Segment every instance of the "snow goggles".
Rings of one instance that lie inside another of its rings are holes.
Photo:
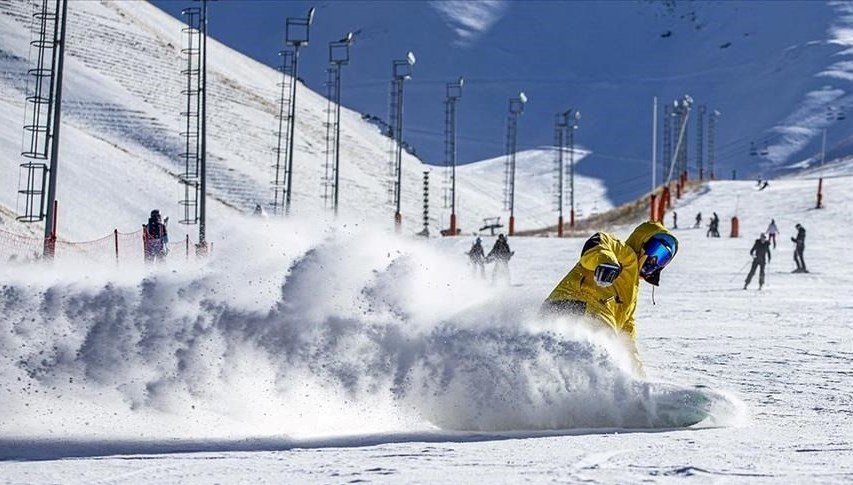
[[[653,236],[647,241],[643,247],[644,254],[647,256],[646,260],[640,270],[640,275],[644,277],[651,275],[665,267],[672,259],[677,251],[677,241],[672,235],[661,233]]]

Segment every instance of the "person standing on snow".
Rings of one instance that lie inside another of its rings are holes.
[[[767,233],[769,242],[772,242],[773,249],[776,249],[776,237],[779,232],[775,222],[775,219],[771,219],[771,222],[768,227],[766,233]]]
[[[694,228],[700,228],[701,226],[702,216],[700,211],[699,213],[697,213],[695,220]]]
[[[808,273],[803,257],[805,242],[806,231],[802,225],[798,223],[794,226],[797,230],[797,235],[790,240],[795,243],[794,261],[797,267],[794,271],[796,273]]]
[[[475,276],[479,267],[480,278],[485,278],[485,256],[480,237],[477,237],[470,250],[466,253],[473,268]]]
[[[761,290],[765,281],[765,265],[770,262],[771,258],[770,249],[770,244],[763,232],[758,240],[757,238],[749,254],[753,257],[752,265],[744,284],[744,290],[746,290],[752,279],[757,268],[759,268],[759,290]]]
[[[675,211],[674,210],[672,215],[673,219],[673,229],[677,229],[678,228],[677,223],[677,212]]]
[[[678,251],[678,241],[660,222],[648,221],[637,226],[625,242],[608,233],[598,232],[587,240],[582,249],[580,259],[552,291],[543,304],[542,311],[546,314],[563,314],[587,316],[608,326],[618,334],[626,337],[636,372],[642,376],[643,372],[636,344],[635,313],[641,279],[654,286],[658,286],[662,270],[668,265]]]
[[[505,280],[508,284],[510,280],[510,275],[508,266],[508,262],[514,254],[510,249],[506,238],[504,234],[500,234],[486,258],[486,262],[495,262],[495,266],[493,270],[492,279],[493,285],[499,277]]]
[[[143,233],[145,256],[147,262],[161,261],[168,253],[168,237],[167,230],[168,216],[163,222],[159,210],[156,209],[151,211],[149,219],[147,224],[143,225]]]

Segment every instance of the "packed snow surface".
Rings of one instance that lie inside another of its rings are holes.
[[[84,268],[70,260],[53,267],[4,265],[0,326],[0,394],[0,476],[10,482],[118,480],[122,482],[299,481],[334,483],[365,480],[391,483],[550,480],[632,482],[694,476],[704,479],[843,482],[853,478],[850,388],[853,332],[847,299],[853,280],[842,263],[850,235],[849,176],[824,179],[824,210],[814,210],[817,179],[776,180],[759,192],[753,182],[711,182],[677,203],[681,249],[654,296],[643,286],[637,315],[640,350],[649,378],[632,377],[623,346],[609,335],[566,320],[539,319],[538,304],[576,259],[584,239],[512,238],[511,284],[478,279],[465,264],[469,239],[416,240],[393,237],[360,225],[328,231],[301,220],[242,219],[230,221],[235,233],[201,266],[176,260],[158,267]],[[749,248],[773,217],[782,231],[763,289],[742,289]],[[790,235],[798,221],[808,230],[805,258],[811,274],[792,274]],[[705,228],[687,229],[698,212],[720,214],[723,238],[705,238]],[[706,420],[688,427],[697,414],[697,395],[707,404]],[[737,214],[742,237],[728,238],[729,219]],[[632,228],[614,228],[623,237]]]

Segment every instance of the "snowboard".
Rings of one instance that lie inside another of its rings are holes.
[[[697,425],[708,419],[713,418],[712,409],[715,403],[725,398],[708,389],[699,387],[693,388],[686,388],[663,384],[654,384],[654,389],[651,394],[653,405],[652,419],[656,428],[685,428]]]

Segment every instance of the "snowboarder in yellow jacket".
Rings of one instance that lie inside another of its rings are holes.
[[[661,272],[676,254],[678,247],[677,239],[659,222],[649,221],[639,224],[625,242],[610,234],[602,232],[596,233],[586,241],[581,252],[580,260],[550,293],[543,307],[545,313],[584,315],[605,323],[615,331],[628,337],[636,369],[642,375],[642,369],[635,343],[636,335],[634,314],[636,309],[640,278],[658,287]]]

